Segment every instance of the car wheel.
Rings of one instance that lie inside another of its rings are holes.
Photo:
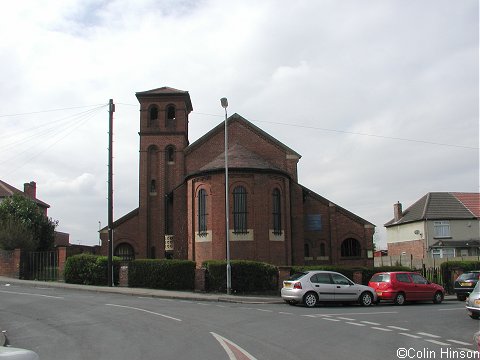
[[[463,294],[457,294],[457,300],[461,301],[465,301],[467,296]]]
[[[472,319],[478,319],[480,318],[480,314],[476,313],[471,313],[470,316]]]
[[[433,301],[433,303],[438,304],[440,304],[443,300],[443,294],[439,291],[437,291],[434,296]]]
[[[400,292],[401,293],[397,293],[394,299],[395,306],[396,305],[404,305],[406,298],[405,299],[405,294]]]
[[[364,292],[360,295],[359,302],[362,306],[368,306],[372,305],[373,301],[373,297],[371,293],[369,292]]]
[[[317,305],[318,301],[317,295],[315,293],[311,292],[310,292],[306,294],[305,293],[303,300],[304,305],[308,307],[314,307]]]

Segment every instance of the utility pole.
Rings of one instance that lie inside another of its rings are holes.
[[[109,133],[108,156],[108,286],[111,287],[114,285],[113,276],[114,278],[113,265],[113,114],[115,110],[115,106],[112,98],[109,101],[109,128],[108,135]]]

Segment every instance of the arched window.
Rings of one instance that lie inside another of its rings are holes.
[[[309,244],[305,243],[304,246],[304,257],[310,257],[310,248]]]
[[[156,182],[153,178],[150,183],[150,193],[156,193]]]
[[[171,146],[167,146],[165,153],[166,153],[166,161],[171,163],[175,161],[175,151],[174,147],[170,145]]]
[[[352,238],[347,238],[349,239],[344,240],[341,245],[341,257],[357,257],[361,256],[361,248],[360,244],[357,240]]]
[[[207,194],[205,189],[201,189],[198,194],[198,233],[201,237],[207,235],[207,210],[206,212],[207,206],[206,207],[207,198]]]
[[[247,194],[245,188],[242,186],[236,186],[233,192],[233,206],[234,228],[234,233],[248,233],[247,222]]]
[[[134,260],[135,256],[133,247],[130,244],[126,243],[120,243],[116,248],[114,252],[114,256],[120,257],[124,261],[129,261]]]
[[[325,243],[320,243],[320,252],[319,256],[326,256]]]
[[[149,111],[149,126],[152,127],[157,127],[158,125],[158,110],[157,106],[152,106]]]
[[[176,110],[174,106],[172,105],[168,105],[166,111],[166,126],[167,128],[171,128],[174,127],[176,115]]]
[[[275,235],[279,235],[282,233],[281,214],[281,195],[279,190],[278,189],[274,189],[272,194],[273,206],[273,232]]]

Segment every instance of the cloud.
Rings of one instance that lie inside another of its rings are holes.
[[[382,224],[391,219],[391,205],[398,200],[408,206],[429,191],[478,191],[478,148],[478,127],[478,1],[468,0],[454,3],[448,0],[403,1],[399,0],[335,1],[331,0],[287,2],[242,0],[234,1],[209,0],[201,1],[51,0],[40,3],[33,1],[10,2],[0,14],[0,31],[5,35],[0,40],[0,66],[4,75],[0,84],[2,139],[0,143],[0,171],[3,180],[17,187],[30,180],[35,180],[42,200],[52,205],[49,213],[60,220],[60,231],[71,231],[72,241],[97,242],[97,222],[106,223],[107,134],[107,109],[96,106],[115,100],[114,129],[115,217],[121,216],[138,206],[138,104],[134,93],[167,85],[190,92],[194,109],[188,126],[191,143],[222,121],[221,97],[228,96],[230,113],[237,112],[302,155],[298,168],[300,183],[377,225],[382,231]],[[75,108],[59,112],[31,113],[39,110]],[[467,148],[433,145],[428,142],[465,146]],[[418,140],[423,142],[396,140],[391,138]]]

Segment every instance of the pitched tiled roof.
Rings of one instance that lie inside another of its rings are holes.
[[[479,193],[461,193],[439,192],[430,192],[425,195],[408,208],[402,212],[402,217],[397,221],[393,219],[386,223],[385,227],[422,220],[427,220],[472,219],[479,218]]]
[[[280,169],[270,163],[260,156],[239,144],[235,144],[228,148],[228,168],[245,169],[266,169],[280,171]],[[203,171],[216,170],[225,168],[225,155],[223,151],[212,161],[198,170]]]
[[[13,194],[20,194],[25,196],[24,192],[16,188],[1,180],[0,181],[0,199],[13,196]],[[38,205],[45,208],[49,208],[51,206],[50,205],[38,199],[33,199]]]
[[[184,96],[186,97],[186,101],[187,107],[191,112],[193,109],[190,97],[188,91],[179,90],[174,88],[168,87],[161,87],[154,89],[140,92],[136,92],[136,97],[143,97],[147,96],[147,97],[160,95],[165,96],[170,96],[168,95],[175,96]]]

